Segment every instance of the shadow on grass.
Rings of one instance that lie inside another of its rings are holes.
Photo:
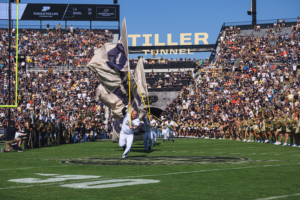
[[[157,151],[162,151],[160,150],[153,149],[146,151],[143,149],[131,149],[131,152],[138,152],[142,153],[140,152],[145,153],[151,153]]]
[[[142,148],[144,149],[144,146],[132,146],[131,149]]]

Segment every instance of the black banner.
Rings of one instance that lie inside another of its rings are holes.
[[[62,20],[64,13],[68,5],[69,4],[61,4],[57,5],[53,4],[27,4],[26,8],[22,16],[21,20]]]
[[[119,19],[119,5],[101,5],[75,4],[69,4],[69,5],[65,14],[63,20],[74,20],[78,21],[82,20],[101,21],[118,21]]]
[[[22,14],[21,20],[64,20],[89,21],[119,21],[119,5],[104,5],[98,4],[100,5],[92,4],[32,4],[28,3],[23,11],[23,16]]]

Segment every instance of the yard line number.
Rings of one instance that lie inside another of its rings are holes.
[[[77,183],[65,184],[61,184],[60,187],[64,187],[78,189],[96,189],[109,188],[125,186],[136,185],[145,184],[156,183],[160,182],[159,180],[139,179],[113,179],[109,180],[100,180],[88,182]],[[102,176],[80,175],[68,175],[52,174],[48,174],[36,173],[36,175],[44,176],[45,177],[50,177],[45,179],[39,178],[31,178],[13,179],[7,180],[11,182],[30,184],[37,183],[37,184],[41,183],[62,182],[68,180],[77,180],[92,179],[96,179],[101,177]]]

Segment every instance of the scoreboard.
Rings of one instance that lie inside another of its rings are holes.
[[[96,20],[103,21],[118,21],[119,19],[119,6],[117,5],[101,5],[73,4],[69,4],[64,16],[63,20],[89,20],[98,21]]]
[[[72,21],[70,20],[83,21],[119,21],[119,5],[87,4],[46,4],[48,3],[40,4],[35,4],[30,3],[26,4],[20,4],[19,13],[19,19],[22,20],[65,20]],[[8,18],[7,11],[8,7],[8,3],[0,3],[0,19],[4,19]],[[15,13],[16,6],[13,4],[12,8],[12,12]],[[12,15],[13,19],[15,18],[15,15]]]

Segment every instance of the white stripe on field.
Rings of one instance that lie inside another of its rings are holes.
[[[15,170],[26,169],[41,168],[45,168],[58,167],[71,166],[69,165],[56,165],[54,166],[47,166],[33,167],[20,168],[6,169],[0,169],[0,171],[9,170]]]
[[[265,198],[256,199],[259,200],[267,200],[276,199],[288,197],[295,196],[299,196],[300,194],[300,193],[298,193],[296,194],[288,195],[278,196]]]
[[[254,168],[271,167],[285,166],[294,165],[299,165],[300,163],[296,163],[298,164],[290,164],[276,165],[272,165],[254,166],[247,167],[233,168],[216,169],[204,170],[195,171],[183,172],[177,172],[173,173],[157,174],[146,175],[132,176],[120,177],[110,178],[106,178],[104,177],[100,179],[103,179],[107,180],[112,179],[118,179],[137,178],[147,177],[160,176],[177,175],[182,174],[199,173],[206,172],[221,171],[230,170],[235,169],[233,170],[242,169],[249,169]],[[41,184],[32,185],[22,186],[17,186],[0,188],[0,190],[3,189],[8,189],[21,188],[38,186],[49,185],[59,185],[67,183],[65,182],[61,182],[59,183]],[[69,165],[61,165],[63,166],[67,166]],[[71,165],[70,166],[74,166],[72,165]],[[77,180],[76,182],[78,182]],[[69,181],[68,183],[70,183]]]
[[[243,169],[259,168],[264,167],[271,167],[284,166],[295,165],[299,165],[300,163],[296,163],[298,164],[293,164],[275,165],[271,165],[255,166],[245,167],[235,168],[231,168],[217,169],[203,170],[197,171],[183,172],[169,173],[163,174],[159,174],[145,175],[135,176],[119,177],[122,178],[133,178],[144,177],[159,176],[176,175],[181,174],[198,173],[207,172],[218,171],[222,171],[236,169],[234,170]]]
[[[38,186],[42,186],[53,185],[57,184],[58,185],[69,183],[80,183],[84,181],[85,180],[81,180],[79,181],[63,182],[56,183],[42,184],[31,185],[21,186],[15,186],[4,188],[0,188],[0,190],[3,189],[9,189],[20,188],[24,188]],[[87,180],[99,180],[99,178],[96,179],[92,178]]]

